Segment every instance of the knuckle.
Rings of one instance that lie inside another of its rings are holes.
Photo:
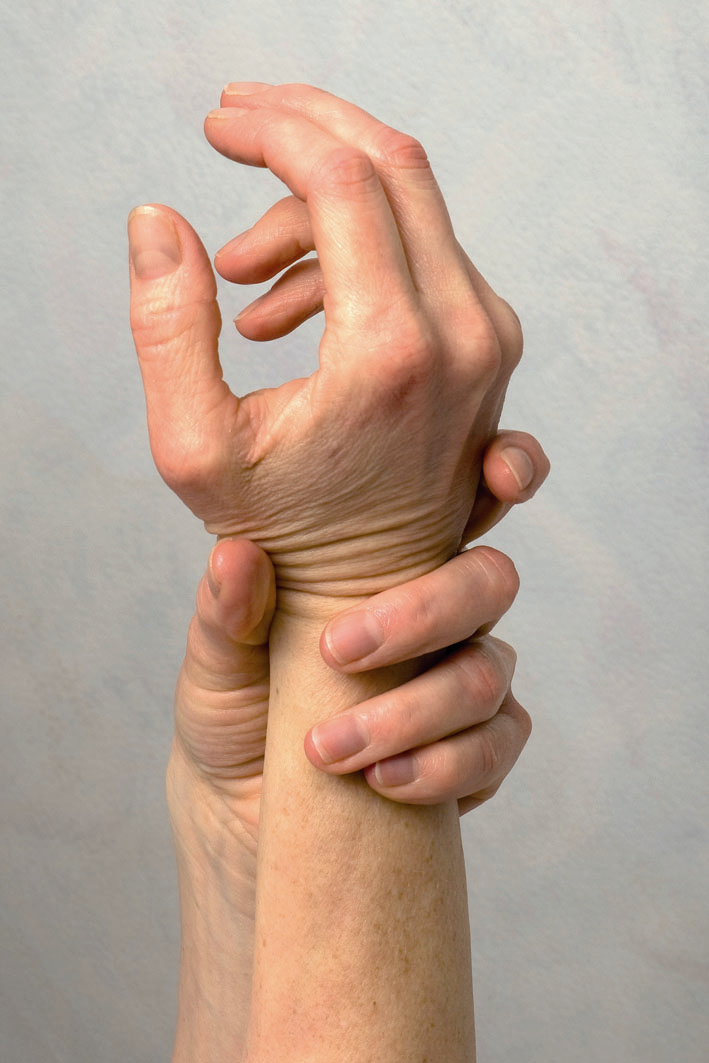
[[[491,636],[491,637],[508,661],[510,674],[510,683],[514,673],[518,658],[517,653],[512,645],[504,641]]]
[[[375,139],[377,157],[384,164],[398,168],[431,171],[430,163],[425,148],[415,137],[382,124]]]
[[[389,639],[394,641],[399,637],[408,637],[413,633],[417,643],[427,644],[435,637],[440,620],[436,610],[436,602],[423,593],[417,583],[395,589],[395,594],[388,602],[386,608],[376,612]]]
[[[172,287],[158,286],[143,300],[131,300],[130,322],[136,348],[141,362],[155,355],[164,356],[164,348],[169,347],[178,348],[183,344],[191,344],[196,333],[208,326],[217,333],[221,327],[221,316],[216,297],[212,295],[194,300],[177,300]]]
[[[176,311],[169,292],[162,288],[145,298],[131,301],[130,316],[130,324],[135,344],[141,358],[180,338],[185,325],[176,319]]]
[[[205,478],[204,462],[187,440],[178,438],[171,441],[167,448],[153,447],[153,455],[157,469],[165,482],[174,492],[181,496],[191,496],[197,493]]]
[[[533,722],[529,713],[520,704],[519,708],[518,721],[524,744],[529,740],[533,729]]]
[[[528,712],[514,697],[510,692],[505,701],[504,710],[511,718],[515,725],[521,739],[519,743],[519,753],[531,735],[533,728],[533,723],[532,718]]]
[[[502,350],[498,335],[489,317],[475,299],[471,298],[466,304],[456,324],[458,333],[462,338],[460,342],[459,354],[467,368],[468,373],[474,376],[476,381],[482,384],[490,384],[498,377],[503,361]]]
[[[358,149],[342,146],[330,150],[313,168],[312,177],[314,186],[323,192],[350,196],[355,193],[365,194],[372,191],[378,183],[375,167],[368,155]]]
[[[159,474],[168,486],[193,510],[205,495],[220,480],[223,469],[219,450],[203,432],[187,423],[166,425],[161,419],[156,427],[152,426],[149,413],[148,423],[152,456]]]
[[[519,317],[512,306],[503,299],[502,304],[503,329],[504,333],[502,344],[505,356],[513,368],[517,366],[522,358],[524,346],[524,338],[523,329]]]
[[[422,394],[430,394],[438,381],[433,369],[436,346],[427,323],[422,321],[417,309],[409,302],[400,301],[383,308],[378,304],[362,309],[366,316],[360,316],[360,325],[368,337],[371,349],[381,350],[386,356],[372,372],[376,377],[382,401],[393,413],[400,415],[419,400]]]
[[[495,736],[495,732],[489,729],[479,731],[476,735],[475,755],[473,765],[473,770],[478,787],[487,780],[495,777],[500,763],[500,754]]]
[[[487,707],[496,708],[503,696],[505,685],[498,657],[496,653],[492,648],[489,641],[479,643],[477,647],[472,674],[468,684],[474,697]]]
[[[430,803],[459,798],[465,789],[465,774],[459,758],[452,754],[452,750],[440,744],[418,752],[419,776],[416,785],[416,799],[422,803]]]
[[[517,654],[514,648],[508,643],[492,635],[487,635],[480,641],[492,654],[496,662],[502,686],[501,693],[501,700],[503,699],[513,679],[517,661]]]
[[[402,720],[408,720],[412,713],[405,687],[381,694],[369,704],[365,716],[366,724],[370,737],[370,749],[376,749],[379,759],[394,754],[401,740]]]

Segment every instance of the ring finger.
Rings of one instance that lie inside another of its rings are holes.
[[[343,713],[315,726],[306,737],[306,753],[314,765],[333,774],[344,774],[359,770],[402,753],[438,742],[444,737],[463,731],[492,718],[505,698],[513,676],[516,658],[514,649],[489,635],[465,644],[427,671],[399,687],[361,703],[356,710]],[[441,705],[451,707],[447,713],[441,713]]]
[[[531,733],[531,718],[509,691],[498,711],[492,719],[434,744],[413,750],[365,769],[365,777],[372,788],[391,800],[411,804],[430,804],[457,799],[460,815],[475,808],[495,794],[520,755]]]

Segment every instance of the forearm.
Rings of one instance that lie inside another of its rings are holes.
[[[215,790],[196,779],[193,773],[185,771],[178,754],[173,753],[168,774],[168,797],[176,849],[179,890],[181,934],[177,1021],[172,1063],[238,1063],[243,1057],[252,983],[256,855],[237,818]]]
[[[339,677],[324,665],[317,646],[321,625],[276,618],[271,637],[272,689],[260,835],[253,995],[247,1054],[250,1063],[297,1061],[332,1063],[356,1058],[364,1063],[407,1063],[419,1059],[471,1063],[475,1055],[466,889],[456,804],[420,808],[398,806],[372,792],[359,775],[335,779],[314,771],[303,755],[303,736],[314,722],[406,678],[399,668],[356,677]]]

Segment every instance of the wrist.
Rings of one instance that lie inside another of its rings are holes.
[[[457,551],[457,543],[451,549],[396,562],[392,559],[380,568],[374,567],[369,571],[364,568],[360,575],[352,576],[353,566],[351,552],[344,557],[342,565],[335,563],[323,563],[302,569],[283,561],[278,555],[270,555],[274,565],[278,590],[276,612],[286,618],[325,623],[337,614],[382,592],[404,584],[438,568],[452,558]]]
[[[284,759],[306,760],[303,745],[307,732],[316,724],[409,681],[425,667],[425,660],[416,659],[356,672],[347,672],[333,668],[322,651],[324,629],[328,621],[340,614],[346,606],[343,600],[325,602],[320,598],[316,604],[311,600],[308,604],[313,612],[317,611],[317,619],[284,611],[276,611],[270,630],[271,692],[265,777],[275,748]],[[353,598],[347,604],[355,605],[364,599]],[[327,777],[319,781],[326,786]]]
[[[453,557],[459,549],[467,511],[458,517],[447,514],[409,523],[390,514],[379,531],[366,531],[366,520],[361,534],[353,531],[352,522],[334,520],[330,517],[311,526],[281,528],[276,533],[250,526],[224,527],[207,523],[206,528],[220,537],[239,535],[248,538],[268,554],[275,570],[279,611],[296,617],[319,619],[374,595],[405,583],[438,568]]]

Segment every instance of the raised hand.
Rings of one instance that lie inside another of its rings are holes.
[[[325,324],[318,371],[309,378],[236,399],[223,380],[217,352],[219,321],[212,270],[195,233],[169,208],[140,208],[131,218],[133,328],[145,385],[152,450],[161,473],[214,533],[250,537],[272,556],[279,585],[279,608],[318,615],[319,598],[370,594],[434,568],[458,550],[474,505],[484,446],[495,430],[507,380],[522,351],[517,319],[472,269],[457,243],[440,193],[420,145],[351,106],[310,88],[284,87],[238,95],[238,107],[223,108],[207,118],[207,138],[223,153],[246,164],[270,167],[306,207],[324,290]]]

